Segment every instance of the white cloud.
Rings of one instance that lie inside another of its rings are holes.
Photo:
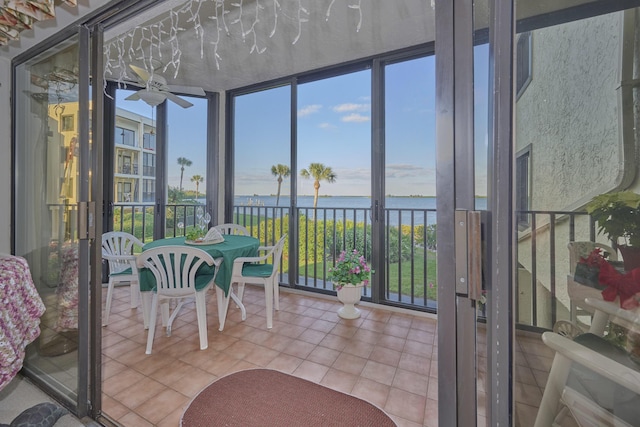
[[[337,175],[341,180],[341,182],[350,181],[363,181],[370,182],[371,178],[371,170],[368,168],[344,169],[336,169],[335,171]]]
[[[331,124],[332,123],[324,122],[318,125],[319,128],[324,129],[330,130],[336,128],[336,126]]]
[[[385,175],[388,179],[401,179],[405,178],[418,179],[424,178],[435,177],[435,172],[431,169],[426,168],[413,164],[390,164],[386,166]]]
[[[346,116],[344,116],[340,119],[344,122],[353,122],[357,123],[366,122],[370,120],[370,117],[362,115],[357,113],[356,113],[351,114]]]
[[[298,110],[298,117],[302,117],[310,115],[319,112],[319,111],[322,107],[322,105],[318,104],[311,104],[313,105],[309,105],[305,106]]]
[[[337,105],[333,107],[333,111],[338,113],[353,112],[351,111],[360,112],[370,111],[370,104],[345,103],[343,104]]]

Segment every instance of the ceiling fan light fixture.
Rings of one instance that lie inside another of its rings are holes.
[[[141,99],[146,103],[153,107],[154,107],[162,103],[166,99],[166,95],[160,92],[151,91],[145,90],[138,93],[140,99]]]

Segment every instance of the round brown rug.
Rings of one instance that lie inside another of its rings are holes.
[[[215,381],[199,393],[190,404],[183,415],[181,421],[181,427],[207,427],[224,426],[249,427],[253,426],[268,427],[284,427],[302,426],[306,427],[349,426],[392,427],[397,425],[384,411],[363,400],[288,374],[268,369],[253,369],[234,373]]]

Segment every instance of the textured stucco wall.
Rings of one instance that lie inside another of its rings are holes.
[[[619,158],[621,151],[618,99],[622,14],[617,13],[533,31],[532,81],[516,104],[516,141],[519,149],[531,144],[532,208],[543,210],[564,210],[587,198],[613,188],[619,172]]]
[[[622,167],[622,126],[619,99],[620,95],[623,13],[616,13],[534,31],[532,43],[532,81],[516,104],[516,138],[517,150],[531,145],[531,176],[532,210],[583,210],[583,205],[595,195],[612,190],[617,183]],[[538,228],[536,238],[536,264],[532,265],[531,237],[528,231],[521,233],[518,249],[518,262],[529,271],[536,270],[538,285],[550,290],[554,282],[559,304],[569,307],[569,299],[566,289],[569,260],[567,245],[570,239],[568,220],[560,218],[555,225],[555,241],[551,241],[548,226],[548,217],[538,216]],[[635,65],[633,78],[637,78],[640,60],[640,48],[639,37],[636,33],[634,47],[624,52]],[[581,219],[575,226],[575,240],[590,240],[588,223]],[[638,122],[638,90],[634,90],[635,99],[630,108],[629,127]],[[626,133],[627,143],[637,148],[638,129]],[[637,176],[630,188],[639,191]],[[596,240],[606,243],[602,236],[596,236]]]

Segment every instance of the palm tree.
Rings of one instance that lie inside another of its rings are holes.
[[[191,182],[195,182],[196,188],[196,196],[195,198],[197,201],[198,197],[199,189],[199,184],[203,182],[204,180],[204,178],[200,175],[193,175],[191,178]]]
[[[171,204],[176,204],[182,199],[181,197],[181,193],[178,188],[169,186],[168,189],[168,203]]]
[[[192,161],[188,159],[183,157],[179,157],[177,160],[177,164],[181,165],[181,173],[179,190],[182,192],[183,187],[182,185],[183,181],[183,177],[185,166],[187,166],[188,167],[192,165]]]
[[[331,167],[328,167],[320,163],[311,163],[308,170],[303,168],[300,172],[300,175],[304,178],[309,179],[307,178],[314,177],[314,210],[317,206],[317,202],[320,185],[320,181],[325,180],[330,183],[335,182],[337,175],[332,171]]]
[[[276,206],[278,206],[281,189],[281,184],[283,180],[283,177],[288,177],[290,174],[290,168],[285,165],[280,164],[272,166],[271,171],[272,175],[277,176],[278,186],[277,195]]]

